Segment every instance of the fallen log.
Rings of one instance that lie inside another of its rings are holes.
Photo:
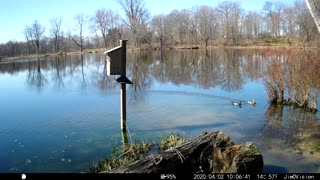
[[[250,141],[240,145],[235,145],[231,138],[222,132],[215,132],[213,133],[204,133],[197,138],[178,147],[169,149],[158,154],[153,154],[144,158],[107,172],[100,172],[103,173],[261,173],[263,168],[263,160],[262,155],[255,145]]]

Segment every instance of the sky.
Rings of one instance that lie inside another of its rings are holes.
[[[24,41],[23,31],[27,25],[31,25],[34,20],[38,20],[45,28],[45,35],[49,36],[50,23],[49,22],[50,18],[62,16],[63,20],[62,29],[68,29],[74,22],[74,16],[79,13],[83,13],[87,15],[92,16],[96,10],[102,8],[111,9],[121,15],[124,14],[117,0],[0,0],[0,20],[1,24],[0,29],[0,43],[5,43],[11,40]],[[145,0],[146,8],[150,11],[151,15],[168,14],[173,10],[189,9],[195,6],[206,5],[214,7],[221,2],[226,0]],[[262,9],[263,5],[266,0],[232,0],[235,1],[239,1],[242,7],[246,10],[254,10],[258,11]],[[285,4],[291,3],[295,0],[268,0],[274,2],[279,1]]]

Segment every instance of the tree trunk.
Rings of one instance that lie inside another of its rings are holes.
[[[316,25],[319,32],[320,34],[320,1],[318,0],[305,0],[305,1],[312,16],[314,20]]]
[[[200,173],[221,173],[225,172],[230,173],[261,173],[263,168],[263,159],[259,150],[250,142],[239,145],[234,145],[234,143],[228,136],[221,132],[217,132],[213,133],[204,133],[198,138],[180,146],[175,148],[172,148],[158,154],[149,155],[145,158],[128,164],[113,170],[106,172],[100,172],[103,173],[181,173],[185,174]]]

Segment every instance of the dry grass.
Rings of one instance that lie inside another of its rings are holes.
[[[90,166],[90,171],[93,173],[97,173],[103,171],[109,171],[115,168],[117,168],[126,164],[130,163],[134,161],[142,158],[144,153],[148,152],[153,145],[152,143],[151,143],[140,142],[133,145],[129,145],[129,144],[122,148],[117,149],[115,148],[111,158],[109,160],[108,158],[103,160],[96,164],[97,163],[92,163]]]

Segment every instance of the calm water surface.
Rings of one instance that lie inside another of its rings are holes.
[[[292,134],[302,130],[310,122],[319,120],[319,114],[307,114],[291,108],[285,107],[281,117],[275,118],[275,114],[270,113],[268,98],[263,81],[263,77],[265,66],[264,56],[260,55],[259,51],[247,51],[215,49],[208,52],[195,50],[183,51],[128,53],[127,58],[127,74],[134,84],[127,86],[127,121],[129,131],[133,139],[157,142],[161,138],[175,132],[186,138],[193,138],[198,136],[204,131],[223,131],[227,134],[237,143],[252,141],[263,151],[265,167],[264,172],[314,172],[318,170],[320,163],[307,158],[291,149],[289,145]],[[105,59],[103,55],[88,54],[81,56],[51,57],[39,60],[25,60],[9,63],[0,63],[0,105],[1,109],[0,120],[0,172],[88,172],[90,164],[109,156],[113,148],[121,146],[120,119],[120,85],[113,82],[117,77],[107,77],[105,70]],[[255,99],[258,103],[254,106],[245,104],[240,108],[231,105],[231,101],[245,101]]]

